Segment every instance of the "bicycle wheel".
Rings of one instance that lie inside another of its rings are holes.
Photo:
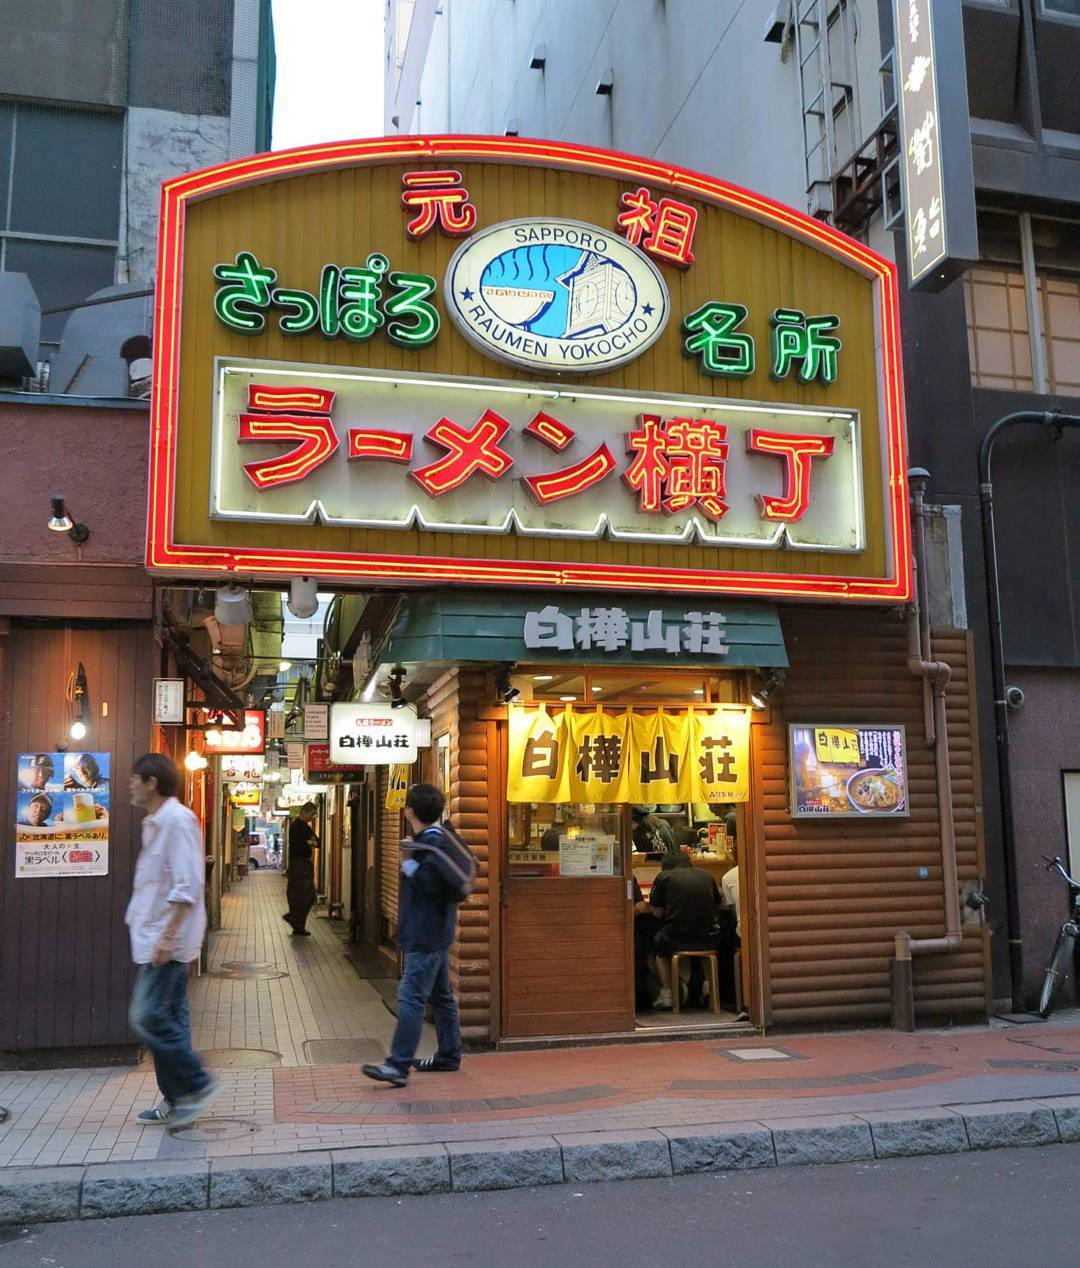
[[[1058,935],[1052,959],[1046,973],[1038,1008],[1039,1016],[1045,1020],[1053,1009],[1054,1000],[1061,983],[1067,975],[1072,963],[1075,936],[1062,929]]]

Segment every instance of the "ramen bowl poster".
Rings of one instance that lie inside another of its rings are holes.
[[[908,815],[905,729],[901,726],[792,724],[789,729],[789,752],[792,813],[793,817],[895,817]]]
[[[97,876],[107,874],[110,809],[110,754],[75,751],[22,753],[18,758],[16,814],[16,878]]]

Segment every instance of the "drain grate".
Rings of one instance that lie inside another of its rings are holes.
[[[259,1132],[260,1128],[258,1124],[248,1121],[222,1118],[201,1120],[195,1124],[170,1131],[169,1135],[174,1139],[196,1143],[213,1143],[241,1138]]]
[[[385,1042],[368,1039],[315,1039],[304,1041],[303,1050],[306,1061],[313,1065],[374,1063],[381,1062],[386,1056]]]
[[[206,1050],[199,1054],[206,1065],[216,1069],[256,1069],[267,1068],[281,1064],[282,1054],[273,1050],[224,1048]]]
[[[210,972],[207,976],[230,980],[273,980],[288,976],[288,972],[280,970],[275,964],[264,962],[230,961],[222,964],[221,968]]]

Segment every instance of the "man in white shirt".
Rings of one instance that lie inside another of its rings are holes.
[[[220,1091],[220,1084],[207,1073],[192,1047],[187,995],[188,964],[200,955],[206,924],[204,889],[205,866],[202,834],[196,816],[176,799],[181,780],[176,765],[163,754],[146,754],[135,763],[129,785],[132,805],[147,812],[142,824],[142,843],[125,920],[129,928],[133,961],[140,966],[128,1016],[133,1030],[152,1052],[162,1103],[137,1115],[138,1121],[173,1126],[187,1125],[204,1114]]]

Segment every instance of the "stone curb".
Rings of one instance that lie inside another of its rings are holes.
[[[1080,1096],[834,1115],[774,1118],[736,1123],[569,1134],[456,1143],[349,1148],[271,1155],[50,1167],[0,1168],[0,1225],[314,1201],[335,1197],[396,1196],[493,1190],[548,1184],[634,1179],[766,1167],[834,1163],[1080,1141]]]

